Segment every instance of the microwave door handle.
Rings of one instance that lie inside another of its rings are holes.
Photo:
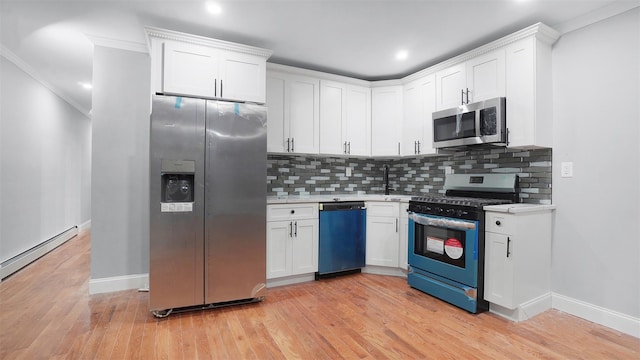
[[[481,109],[476,109],[475,112],[475,128],[476,136],[481,139],[483,138],[483,135],[481,129]]]

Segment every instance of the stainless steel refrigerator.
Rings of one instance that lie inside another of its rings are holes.
[[[166,316],[174,309],[261,300],[265,295],[266,287],[266,107],[258,105],[180,97],[154,95],[152,105],[150,147],[150,238],[149,301],[151,311],[157,316]]]

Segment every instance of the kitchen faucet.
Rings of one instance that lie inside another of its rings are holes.
[[[389,187],[389,168],[387,164],[383,165],[383,175],[384,189],[384,193],[385,195],[389,195],[390,191],[394,190],[396,190]]]

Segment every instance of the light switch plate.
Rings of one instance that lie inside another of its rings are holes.
[[[562,162],[561,165],[561,177],[573,177],[573,162]]]

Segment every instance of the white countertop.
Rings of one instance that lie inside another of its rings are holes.
[[[333,195],[310,195],[270,196],[267,197],[267,204],[280,204],[293,203],[318,202],[351,201],[385,201],[408,202],[413,195],[394,195],[372,194],[335,194]]]
[[[549,211],[557,209],[555,205],[532,204],[526,203],[517,203],[515,204],[510,204],[483,206],[484,211],[489,211],[507,213],[521,213],[541,211]]]

